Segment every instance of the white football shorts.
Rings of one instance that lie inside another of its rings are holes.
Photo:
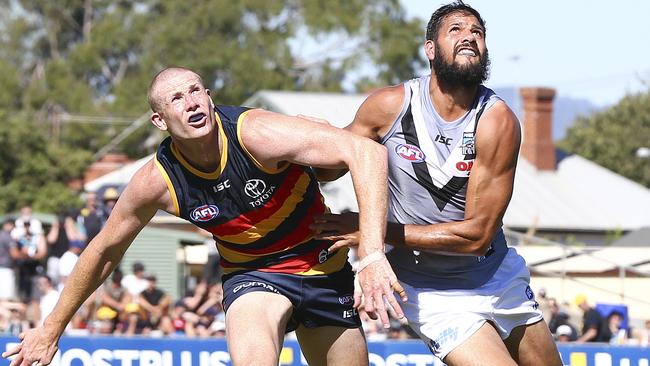
[[[523,325],[533,324],[542,320],[542,315],[529,284],[530,274],[524,260],[514,248],[510,248],[496,273],[487,283],[475,289],[464,290],[439,290],[413,287],[401,282],[408,295],[408,303],[400,303],[411,327],[427,345],[435,356],[442,360],[449,353],[469,338],[487,321],[492,322],[502,339],[506,339],[514,328]]]

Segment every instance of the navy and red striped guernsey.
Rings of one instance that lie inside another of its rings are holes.
[[[314,240],[314,234],[309,227],[315,216],[329,211],[325,204],[316,179],[311,168],[294,164],[287,164],[276,170],[262,167],[242,144],[240,131],[248,108],[233,106],[215,106],[215,114],[220,138],[224,142],[219,167],[216,171],[207,173],[195,169],[186,161],[168,137],[159,145],[155,162],[167,184],[173,201],[176,215],[212,233],[217,243],[224,274],[249,270],[307,275],[328,274],[340,270],[347,262],[347,248],[328,255],[327,250],[331,242]]]

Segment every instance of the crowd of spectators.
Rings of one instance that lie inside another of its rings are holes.
[[[31,207],[22,207],[18,218],[5,218],[0,232],[0,334],[15,335],[41,323],[54,307],[70,273],[85,246],[100,230],[119,196],[117,189],[110,188],[103,192],[101,202],[94,193],[87,193],[84,206],[75,212],[61,212],[46,233],[42,223],[33,217]],[[201,278],[183,297],[173,299],[157,285],[156,273],[147,272],[143,263],[135,262],[129,274],[124,275],[118,267],[106,282],[90,296],[75,315],[65,332],[72,335],[125,335],[208,337],[223,337],[226,331],[225,316],[222,306],[223,293],[219,278],[221,274],[218,253],[210,235],[206,235],[206,244],[212,249]],[[650,345],[650,319],[645,323],[645,327],[632,331],[623,327],[624,315],[616,310],[603,315],[588,303],[586,296],[577,295],[574,307],[550,297],[541,289],[537,295],[537,301],[551,332],[558,342],[603,342],[613,344],[627,344]],[[403,320],[391,314],[390,328],[385,329],[379,320],[372,320],[361,307],[359,312],[367,338],[373,340],[418,338]]]
[[[621,311],[615,309],[607,311],[600,311],[590,304],[586,296],[579,293],[575,298],[573,307],[568,303],[561,303],[553,297],[547,297],[543,289],[538,292],[537,300],[552,334],[557,341],[563,343],[571,342],[578,343],[594,342],[607,343],[614,345],[633,345],[650,346],[650,320],[646,321],[643,328],[635,329],[624,326],[625,314]]]
[[[0,298],[0,334],[17,334],[40,323],[53,309],[72,269],[87,243],[100,231],[119,196],[119,192],[112,187],[102,192],[101,201],[95,193],[86,193],[83,207],[76,211],[59,213],[46,234],[41,222],[32,216],[31,206],[23,207],[17,219],[5,218],[0,233]],[[206,233],[206,244],[210,248],[208,260],[197,284],[182,297],[173,299],[157,285],[156,273],[147,272],[143,263],[135,262],[127,275],[118,267],[105,283],[92,294],[75,315],[66,329],[66,333],[72,335],[126,335],[209,337],[222,337],[226,334],[225,315],[222,306],[223,294],[220,279],[219,256],[210,233]],[[378,340],[391,338],[398,339],[416,337],[404,322],[392,317],[390,328],[384,329],[379,320],[372,320],[361,308],[360,315],[369,339]]]

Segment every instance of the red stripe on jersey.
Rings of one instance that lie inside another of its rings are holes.
[[[314,251],[291,259],[271,266],[259,269],[259,271],[266,272],[272,272],[291,273],[304,272],[310,269],[319,263],[318,260],[318,253],[329,246],[329,243],[325,243],[325,244],[318,248]]]
[[[319,264],[318,259],[318,253],[329,247],[330,243],[326,242],[321,246],[310,252],[284,261],[280,263],[271,266],[253,269],[258,271],[267,272],[292,273],[305,272]],[[223,268],[252,269],[245,266],[245,264],[237,263],[228,263],[222,260],[220,263]]]
[[[301,243],[308,239],[312,235],[312,231],[309,227],[313,222],[314,216],[324,213],[326,211],[326,207],[323,202],[321,194],[317,194],[314,199],[307,213],[298,225],[294,227],[288,235],[282,237],[279,241],[272,243],[267,247],[256,250],[247,250],[245,245],[241,246],[227,246],[228,249],[234,250],[239,252],[243,255],[254,255],[267,253],[271,254],[278,251],[294,247],[297,243]]]
[[[281,183],[279,188],[268,202],[263,206],[255,210],[244,213],[229,221],[218,226],[207,228],[208,231],[217,236],[234,235],[242,233],[249,229],[257,223],[271,216],[281,208],[288,197],[290,197],[292,190],[296,183],[303,174],[306,174],[301,166],[296,165],[292,165],[284,180]]]

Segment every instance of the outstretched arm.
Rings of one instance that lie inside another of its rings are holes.
[[[349,168],[360,210],[359,224],[360,230],[360,240],[359,257],[363,258],[375,252],[383,256],[387,206],[387,166],[386,151],[384,147],[371,140],[322,123],[317,123],[300,118],[286,116],[262,110],[255,110],[248,112],[241,131],[243,143],[258,163],[265,167],[276,168],[287,162],[310,166],[326,168]],[[388,326],[388,319],[384,306],[384,295],[401,315],[402,311],[392,295],[392,286],[396,289],[399,285],[392,270],[385,259],[377,261],[360,275],[362,287],[364,277],[373,278],[367,281],[365,288],[366,296],[366,305],[370,311],[376,308]]]
[[[44,324],[21,335],[21,343],[13,349],[3,353],[3,357],[17,355],[10,366],[31,365],[35,362],[48,365],[56,351],[58,340],[73,315],[85,300],[109,275],[117,265],[130,244],[158,209],[169,209],[171,205],[166,186],[154,163],[150,161],[136,173],[113,210],[104,228],[89,244],[81,255],[74,269],[68,279],[58,302],[51,314],[45,319]]]

